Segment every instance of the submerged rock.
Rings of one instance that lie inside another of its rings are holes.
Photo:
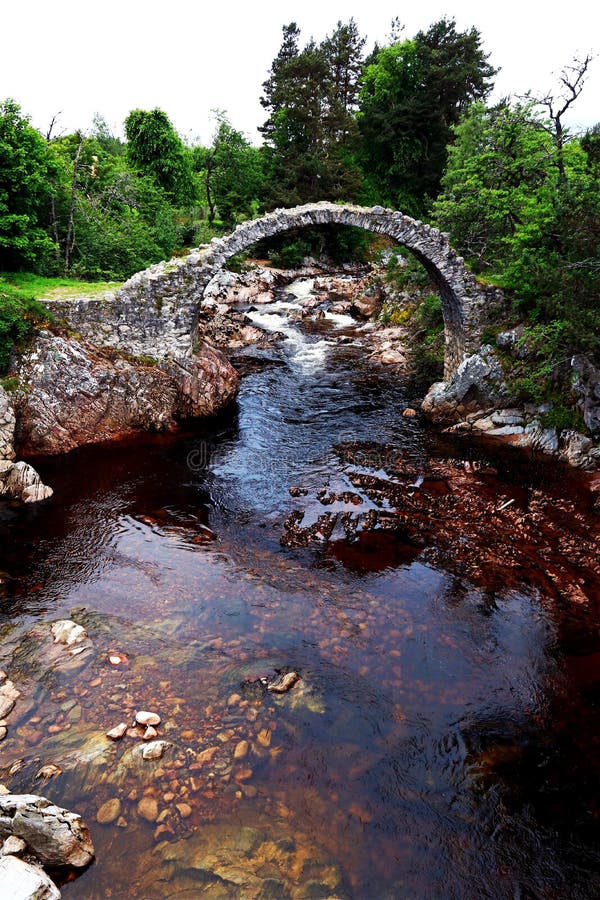
[[[54,642],[63,644],[69,647],[84,640],[87,636],[85,629],[80,625],[71,620],[61,620],[51,625],[51,630],[54,638]]]
[[[7,794],[0,797],[0,836],[14,835],[23,839],[34,854],[44,865],[84,867],[94,858],[94,849],[89,830],[79,815],[54,805],[44,797],[30,794]]]
[[[110,824],[118,819],[121,813],[121,801],[117,798],[112,798],[104,803],[100,806],[96,815],[96,821],[100,824]]]
[[[157,884],[146,885],[160,891],[159,896],[173,896],[174,888],[198,891],[199,884],[208,897],[233,898],[340,897],[343,886],[340,870],[311,840],[297,833],[287,834],[281,827],[281,823],[271,823],[264,828],[245,825],[219,824],[206,824],[185,840],[159,843],[147,862],[156,871],[156,856],[161,862]]]
[[[12,681],[5,679],[0,685],[0,720],[3,720],[13,709],[17,700],[21,695],[21,693],[14,685]]]
[[[300,676],[295,670],[281,675],[274,681],[268,685],[268,691],[280,694],[288,691],[300,680]]]

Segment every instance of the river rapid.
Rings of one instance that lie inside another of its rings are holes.
[[[594,898],[600,895],[600,628],[599,515],[585,478],[534,458],[437,435],[404,410],[415,403],[398,373],[366,360],[353,321],[343,316],[300,319],[301,300],[311,283],[296,283],[273,304],[249,312],[254,324],[286,337],[243,381],[236,405],[218,419],[165,435],[90,448],[35,463],[56,495],[38,508],[0,505],[0,665],[22,692],[0,747],[0,781],[15,792],[35,792],[82,814],[92,833],[98,858],[86,872],[61,886],[65,898],[545,898]],[[112,743],[104,733],[142,708],[160,714],[159,736],[171,744],[162,759],[141,762],[132,751],[141,735]],[[84,652],[72,657],[51,643],[50,624],[66,617],[84,625],[90,641]],[[287,693],[271,694],[264,683],[290,670],[301,678]],[[105,825],[97,822],[98,810],[111,799],[117,816]],[[50,762],[62,771],[50,778],[36,777]]]

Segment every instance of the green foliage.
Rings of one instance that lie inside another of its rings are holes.
[[[419,391],[425,391],[434,383],[441,380],[443,376],[444,366],[444,356],[443,349],[427,347],[422,345],[417,345],[410,354],[411,382],[413,389]]]
[[[9,270],[23,268],[41,269],[54,250],[54,244],[46,229],[46,218],[52,190],[51,182],[54,172],[54,165],[46,143],[38,131],[31,126],[27,117],[23,116],[18,105],[10,99],[0,103],[0,269]]]
[[[280,249],[276,250],[271,253],[271,261],[276,267],[288,269],[298,268],[302,265],[305,258],[311,255],[311,243],[305,239],[298,239],[294,241],[283,243]]]
[[[198,147],[193,150],[194,164],[202,179],[209,210],[209,224],[212,225],[217,212],[225,229],[231,230],[238,222],[254,217],[257,213],[264,179],[263,170],[263,153],[249,143],[242,133],[234,129],[223,111],[216,111],[217,126],[211,147],[207,149]]]
[[[0,384],[6,393],[15,393],[23,388],[23,384],[18,376],[7,376],[7,377],[0,379]]]
[[[300,31],[294,22],[284,27],[282,45],[263,86],[264,94],[260,101],[270,115],[260,130],[266,139],[264,153],[267,176],[265,199],[267,207],[290,206],[321,199],[354,199],[359,189],[360,173],[354,159],[358,134],[354,116],[364,43],[354,22],[344,25],[340,21],[334,32],[319,45],[311,39],[302,51],[299,47]]]
[[[304,229],[294,229],[270,239],[259,242],[255,249],[256,254],[270,258],[275,265],[285,268],[294,268],[300,266],[305,258],[326,259],[337,264],[354,261],[367,261],[370,256],[372,236],[362,229],[344,226],[320,226]]]
[[[562,138],[559,146],[547,122],[530,106],[501,104],[491,110],[476,104],[455,131],[456,141],[451,149],[442,194],[434,208],[436,224],[450,232],[452,242],[479,271],[487,269],[495,275],[495,281],[513,294],[513,303],[518,312],[545,326],[560,322],[564,353],[583,350],[600,360],[600,316],[598,306],[600,291],[600,173],[593,165],[593,134],[587,142],[588,153],[580,140]]]
[[[417,290],[426,287],[429,283],[429,276],[421,263],[410,252],[404,253],[397,250],[390,254],[386,264],[385,280],[389,287],[396,292]]]
[[[569,322],[556,320],[549,323],[533,325],[526,328],[517,344],[522,359],[505,358],[505,368],[508,373],[507,384],[512,398],[515,402],[539,404],[552,398],[556,392],[570,355],[568,351],[569,339]]]
[[[186,204],[195,198],[195,184],[192,175],[192,164],[191,155],[183,143],[166,114],[158,108],[151,111],[137,109],[129,113],[125,122],[125,130],[127,138],[127,155],[130,162],[140,173],[150,175],[174,203]]]
[[[411,214],[422,214],[438,193],[447,155],[447,147],[452,138],[452,128],[472,101],[485,97],[491,89],[491,79],[496,73],[481,48],[481,36],[475,28],[457,33],[454,20],[442,19],[414,38],[380,49],[364,70],[360,100],[359,124],[362,137],[361,162],[366,175],[363,196],[366,201],[383,203]]]
[[[567,403],[561,398],[557,396],[552,403],[551,408],[540,416],[541,425],[545,428],[554,428],[559,432],[563,430],[574,430],[584,434],[587,430],[584,419],[579,411]]]
[[[417,321],[422,327],[426,329],[428,336],[439,334],[444,326],[441,298],[438,293],[430,293],[423,297],[417,307],[415,315]]]
[[[6,372],[10,358],[10,353],[14,345],[23,342],[35,327],[41,327],[52,323],[52,316],[41,304],[30,296],[24,295],[13,287],[1,281],[0,286],[0,374]]]
[[[236,273],[244,272],[248,268],[247,264],[248,252],[244,252],[233,255],[226,263],[224,267],[229,271]]]

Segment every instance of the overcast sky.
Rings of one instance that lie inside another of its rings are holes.
[[[131,108],[164,108],[182,137],[209,142],[213,129],[209,111],[214,108],[226,109],[233,124],[258,143],[256,128],[266,117],[259,103],[261,85],[280,46],[282,25],[296,20],[304,36],[321,40],[340,21],[353,17],[370,48],[375,41],[385,42],[393,16],[405,23],[407,38],[444,16],[455,17],[459,30],[477,26],[493,65],[500,68],[494,96],[547,90],[555,84],[554,75],[575,56],[600,51],[600,4],[591,0],[571,0],[567,3],[535,0],[477,0],[418,0],[405,5],[387,0],[251,0],[242,3],[235,0],[101,0],[91,3],[80,0],[3,0],[1,9],[0,98],[13,97],[43,132],[54,114],[60,112],[59,130],[90,129],[94,112],[101,113],[116,133],[122,133],[122,123]],[[600,121],[600,60],[594,60],[586,86],[569,120],[572,127],[585,127]]]

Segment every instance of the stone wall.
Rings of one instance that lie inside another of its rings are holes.
[[[351,226],[386,235],[410,251],[422,262],[441,294],[446,338],[445,377],[450,377],[462,361],[479,348],[482,314],[488,305],[496,299],[498,292],[478,283],[449,244],[447,235],[428,225],[397,212],[380,207],[366,208],[322,202],[289,209],[276,210],[259,219],[239,225],[232,234],[195,249],[183,258],[161,263],[135,275],[118,291],[95,298],[47,302],[53,313],[64,320],[85,339],[140,355],[177,358],[191,356],[195,341],[197,316],[205,289],[215,274],[228,259],[264,238],[297,228],[331,224]]]

